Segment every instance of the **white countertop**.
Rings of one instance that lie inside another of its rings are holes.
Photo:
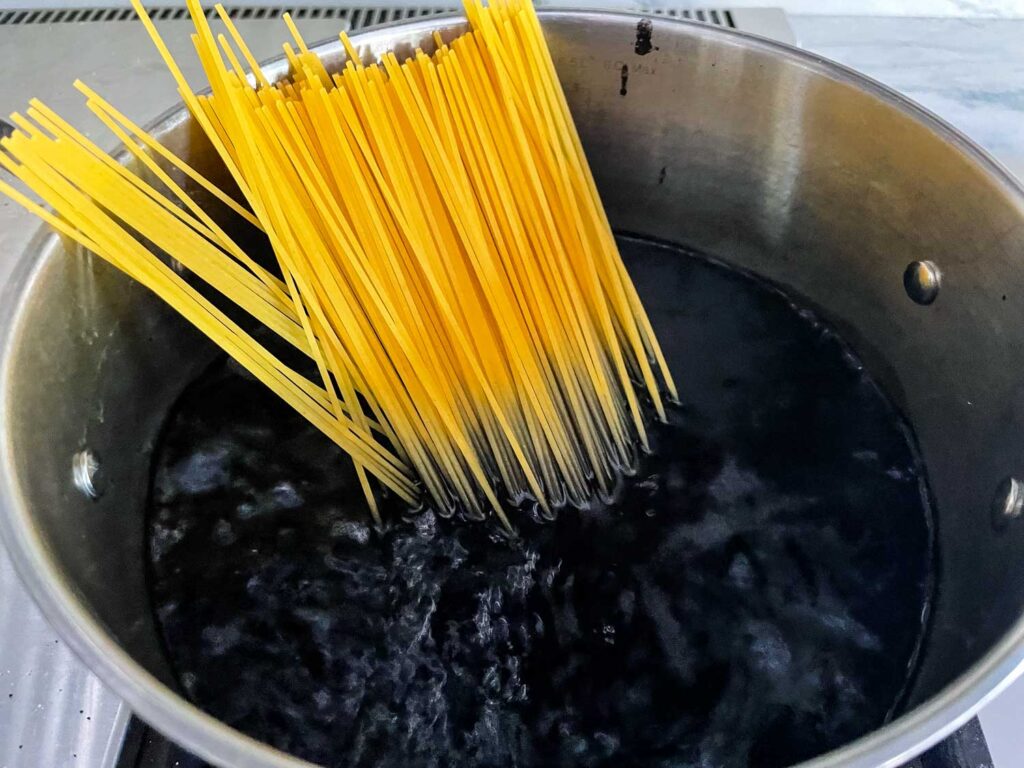
[[[852,67],[900,91],[955,125],[1024,179],[1024,20],[832,17],[796,15],[789,18],[801,46]]]

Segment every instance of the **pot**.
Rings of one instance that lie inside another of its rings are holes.
[[[1024,477],[1024,387],[1019,373],[1024,347],[1024,190],[968,139],[894,92],[813,55],[736,32],[664,18],[649,23],[626,13],[544,12],[540,17],[614,228],[684,245],[775,282],[838,327],[913,425],[929,475],[938,522],[939,578],[930,630],[905,713],[879,731],[804,765],[816,768],[898,766],[958,727],[1020,672],[1024,661],[1024,525],[1018,523],[1024,492],[1013,476]],[[142,518],[148,490],[150,452],[168,409],[185,385],[216,355],[214,348],[150,294],[103,263],[42,229],[19,261],[0,301],[0,529],[21,577],[55,628],[84,661],[144,719],[187,749],[220,766],[279,768],[307,765],[245,736],[199,711],[179,695],[162,652],[146,594]],[[465,27],[459,18],[435,18],[361,33],[353,41],[366,55],[430,47],[433,30],[453,35]],[[209,177],[225,180],[218,158],[180,106],[153,125],[155,136]],[[330,69],[344,62],[340,44],[331,41],[316,48]],[[264,68],[272,78],[286,74],[286,63],[277,59]]]

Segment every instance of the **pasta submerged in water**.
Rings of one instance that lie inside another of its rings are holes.
[[[391,52],[367,66],[344,34],[348,59],[340,73],[329,73],[286,16],[294,42],[283,47],[293,70],[286,81],[269,83],[224,10],[216,6],[228,34],[215,34],[198,0],[189,0],[196,49],[211,86],[208,96],[193,92],[140,3],[133,2],[178,85],[182,98],[220,156],[246,201],[243,206],[166,149],[87,86],[76,82],[91,109],[139,161],[146,178],[126,169],[37,100],[13,120],[18,130],[3,141],[0,162],[52,211],[2,181],[1,190],[71,238],[148,287],[352,456],[373,515],[379,519],[374,481],[414,505],[424,490],[443,513],[460,510],[477,519],[492,511],[508,526],[502,496],[514,503],[533,496],[547,514],[566,503],[584,506],[595,493],[607,494],[647,441],[644,396],[661,419],[675,387],[642,305],[621,259],[530,0],[465,1],[470,30],[448,43],[436,34],[433,54],[418,50],[402,63]],[[316,365],[315,381],[290,367],[166,263],[169,256]],[[266,233],[280,272],[267,271],[218,223],[228,216]],[[223,206],[215,219],[173,179],[184,175]]]

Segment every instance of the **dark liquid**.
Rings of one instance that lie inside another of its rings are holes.
[[[153,601],[170,660],[188,696],[200,707],[238,729],[298,756],[330,766],[682,766],[732,768],[785,766],[836,747],[881,725],[899,706],[913,671],[931,592],[932,535],[923,476],[907,427],[858,362],[830,330],[759,281],[671,248],[624,238],[620,245],[682,391],[669,425],[655,430],[656,446],[615,507],[563,512],[553,524],[536,523],[525,511],[513,516],[521,537],[511,541],[490,524],[468,524],[390,510],[387,531],[372,530],[349,460],[288,408],[232,366],[217,366],[188,389],[171,419],[156,459],[149,535]]]

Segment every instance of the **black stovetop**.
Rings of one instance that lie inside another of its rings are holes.
[[[211,768],[208,764],[178,747],[137,719],[133,718],[116,768]],[[988,749],[979,721],[975,717],[942,743],[907,764],[904,768],[995,768]]]

